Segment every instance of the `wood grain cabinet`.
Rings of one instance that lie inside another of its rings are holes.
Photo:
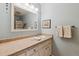
[[[23,51],[20,51],[10,55],[11,56],[26,56],[26,50],[21,50]]]
[[[52,53],[50,44],[44,47],[44,55],[46,56],[51,55],[51,51]]]
[[[38,50],[36,46],[26,49],[26,56],[33,56],[38,55]]]
[[[45,41],[37,44],[31,47],[27,48],[26,49],[12,55],[17,56],[48,56],[52,55],[52,49],[53,51],[52,46],[52,39],[49,39]]]

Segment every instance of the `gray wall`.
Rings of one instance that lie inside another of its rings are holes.
[[[0,2],[0,40],[5,39],[3,38],[8,38],[9,36],[9,38],[21,35],[27,35],[27,36],[31,35],[35,35],[39,33],[40,33],[41,29],[40,31],[40,26],[37,31],[32,31],[18,32],[11,32],[11,23],[10,12],[11,14],[10,9],[10,4],[9,4],[7,12],[9,13],[6,13],[6,5],[5,4],[1,4]],[[39,10],[38,19],[40,25],[40,17],[39,19],[40,15],[40,4],[34,4],[38,9],[39,7]]]
[[[45,4],[41,4],[41,18],[42,20],[47,19],[51,19],[52,21],[52,25],[51,23],[52,27],[51,29],[42,29],[43,34],[44,33],[48,33],[53,34],[54,40],[53,39],[54,43],[54,45],[53,43],[54,47],[54,54],[57,55],[66,55],[64,56],[74,55],[72,56],[78,55],[79,57],[79,4],[77,4],[73,3],[75,4],[69,3],[70,4],[66,3],[49,3],[51,4],[46,3]],[[65,39],[58,37],[58,36],[55,26],[62,25],[66,25],[66,24],[70,25],[74,25],[76,28],[73,29],[73,37],[70,39]]]

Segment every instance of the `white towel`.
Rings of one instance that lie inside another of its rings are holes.
[[[69,25],[65,25],[67,26],[63,26],[64,34],[64,38],[71,38],[72,37],[71,26]]]
[[[61,26],[57,26],[57,29],[59,37],[63,37],[63,27]]]

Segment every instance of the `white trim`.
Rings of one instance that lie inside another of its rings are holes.
[[[14,29],[14,6],[15,5],[11,4],[11,33]]]

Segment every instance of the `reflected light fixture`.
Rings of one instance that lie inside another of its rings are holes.
[[[38,11],[38,7],[37,9],[33,4],[25,3],[26,6],[28,6],[36,11]]]

